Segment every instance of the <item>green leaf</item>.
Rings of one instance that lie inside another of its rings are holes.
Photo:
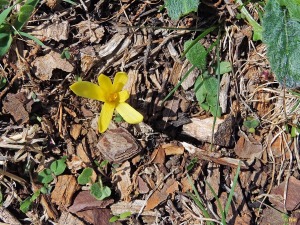
[[[221,75],[232,71],[231,63],[227,61],[223,61],[221,62],[220,63],[220,73]],[[217,68],[215,68],[215,73],[217,73]]]
[[[20,11],[18,17],[14,22],[14,28],[18,31],[20,31],[22,28],[27,22],[31,16],[35,8],[39,1],[40,0],[27,0],[24,5],[20,8]]]
[[[0,91],[4,86],[5,88],[6,82],[7,84],[7,79],[4,77],[0,77]]]
[[[200,104],[204,102],[206,98],[207,94],[207,92],[204,85],[204,81],[202,77],[203,76],[199,76],[196,80],[194,86],[194,90],[196,97],[196,98],[199,103]]]
[[[214,106],[210,106],[210,109],[209,110],[211,114],[215,117],[219,117],[220,119],[221,115],[221,109],[219,106],[218,109],[216,105]]]
[[[39,45],[43,47],[46,47],[39,39],[27,33],[19,31],[18,33],[21,35],[30,39],[37,43]]]
[[[85,168],[80,175],[79,175],[77,180],[80,185],[84,185],[90,182],[90,177],[92,176],[93,170],[92,168]]]
[[[33,202],[34,201],[40,196],[41,190],[40,189],[38,190],[31,196],[30,201]]]
[[[99,183],[95,183],[91,186],[90,191],[91,195],[92,195],[98,200],[102,200],[111,195],[111,191],[109,187],[105,186],[101,186]]]
[[[202,103],[200,105],[203,110],[208,111],[209,111],[210,107],[209,106],[206,102]]]
[[[195,44],[194,44],[186,54],[186,58],[188,59],[191,64],[199,68],[200,69],[204,69],[206,66],[206,62],[207,52],[203,46],[198,42]],[[193,42],[192,40],[188,40],[188,41],[184,43],[184,48],[185,50],[189,48],[189,47]]]
[[[37,178],[40,183],[47,184],[51,182],[52,180],[53,182],[54,176],[53,178],[52,172],[51,170],[47,168],[48,169],[45,169],[38,173],[38,178]]]
[[[13,40],[13,38],[11,34],[8,34],[8,35],[0,39],[0,57],[4,56],[7,52],[8,52]]]
[[[0,25],[4,23],[8,16],[14,6],[12,6],[4,10],[3,11],[0,15]]]
[[[117,222],[115,221],[119,220],[119,216],[115,215],[116,216],[111,217],[109,221],[109,222],[113,223],[111,222]]]
[[[300,1],[298,0],[279,0],[280,7],[281,6],[283,6],[287,8],[289,12],[291,18],[296,19],[294,20],[300,21]]]
[[[204,85],[206,89],[208,94],[213,96],[217,96],[218,88],[218,80],[214,77],[211,76],[204,78]]]
[[[191,12],[197,12],[199,3],[199,0],[165,0],[165,7],[167,8],[168,14],[171,18],[172,20],[176,20],[180,19],[180,17],[188,14]]]
[[[125,213],[121,213],[119,216],[120,219],[124,219],[130,217],[131,216],[131,212],[123,212]]]
[[[26,198],[25,200],[20,203],[20,209],[23,213],[27,213],[30,209],[32,204],[32,200],[31,202],[30,197]]]
[[[276,76],[278,81],[284,86],[288,88],[293,88],[300,87],[300,65],[299,61],[300,43],[300,23],[295,19],[290,17],[288,10],[284,7],[281,7],[278,0],[273,0],[267,2],[265,9],[265,14],[263,20],[263,40],[267,46],[267,55],[269,59],[271,67],[274,72]]]
[[[218,104],[217,100],[217,96],[213,94],[208,94],[206,99],[206,103],[211,107],[213,107],[217,106],[217,102]]]
[[[65,171],[66,167],[67,166],[65,162],[67,160],[63,159],[58,159],[60,160],[55,160],[55,161],[51,163],[50,168],[53,173],[57,176],[61,174]]]
[[[248,117],[243,123],[244,126],[249,129],[251,128],[255,128],[254,129],[259,126],[260,122],[259,120],[255,119],[252,117]]]

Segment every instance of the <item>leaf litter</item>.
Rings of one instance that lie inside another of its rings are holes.
[[[299,92],[288,90],[279,85],[266,57],[266,46],[252,41],[252,28],[245,21],[236,17],[239,12],[238,5],[227,1],[203,1],[196,11],[198,1],[189,1],[191,9],[182,9],[167,15],[175,1],[165,1],[167,10],[161,10],[162,2],[142,2],[122,0],[118,1],[80,2],[75,7],[64,1],[42,3],[24,30],[39,38],[47,45],[46,49],[36,46],[34,42],[16,39],[9,53],[1,59],[1,76],[7,80],[1,88],[0,137],[1,210],[0,217],[3,223],[14,224],[108,224],[109,219],[114,215],[130,212],[131,216],[122,219],[115,224],[200,224],[207,219],[220,222],[222,212],[218,203],[225,208],[236,170],[240,166],[239,181],[235,188],[232,203],[226,216],[228,224],[284,224],[284,218],[296,224],[300,217],[297,211],[300,205],[298,195],[300,161],[298,140],[299,130]],[[114,121],[104,134],[98,134],[97,119],[101,106],[98,102],[77,97],[70,92],[69,86],[79,79],[96,83],[99,74],[104,73],[112,78],[117,71],[126,71],[130,79],[125,86],[131,96],[128,102],[145,116],[144,122],[133,126],[121,121]],[[201,39],[198,47],[205,56],[200,63],[190,52],[183,60],[180,55],[198,34],[193,28],[205,28],[213,26],[213,21],[221,18],[226,20],[225,30],[220,42],[222,65],[225,65],[221,81],[220,102],[222,116],[215,121],[211,114],[213,110],[205,110],[205,102],[212,109],[217,103],[210,99],[216,96],[214,88],[216,71],[216,49],[209,53],[203,51],[217,41],[217,35],[213,32]],[[51,163],[67,156],[65,170],[46,185],[37,181],[39,172],[50,167]],[[97,200],[89,191],[91,185],[100,181],[104,186],[110,188],[112,195],[102,200]],[[20,203],[42,188],[48,189],[32,201],[29,211],[25,214],[20,209]],[[193,70],[173,96],[163,103],[164,99],[194,64],[198,64],[198,70]],[[211,81],[198,93],[193,86],[199,76],[206,73]],[[86,185],[79,185],[78,179],[85,168],[93,168],[93,175]],[[198,191],[202,202],[209,213],[210,218],[205,218],[204,212],[191,197],[194,193],[193,186]],[[245,6],[254,18],[258,20],[259,6],[251,2]],[[260,122],[250,131],[248,117]],[[70,58],[61,58],[64,50]],[[162,29],[162,27],[175,27],[184,29]],[[288,85],[293,86],[295,82],[288,80]],[[282,83],[281,73],[278,80]]]

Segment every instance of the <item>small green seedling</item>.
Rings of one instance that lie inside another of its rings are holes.
[[[41,190],[40,189],[36,191],[32,196],[27,198],[23,201],[20,204],[20,209],[23,213],[27,213],[31,208],[33,202],[40,196],[41,192]]]
[[[243,124],[248,130],[248,132],[253,133],[255,132],[255,128],[257,128],[259,126],[260,122],[259,120],[252,117],[247,117],[245,121],[244,120]]]
[[[114,216],[110,218],[109,222],[115,222],[119,220],[123,220],[131,216],[131,212],[126,212],[122,213],[118,215],[114,215]]]
[[[9,7],[9,2],[5,5],[7,8],[3,10],[0,14],[0,57],[4,56],[8,52],[13,40],[14,36],[20,35],[31,39],[41,46],[45,46],[40,40],[33,36],[27,33],[21,31],[30,18],[36,7],[39,1],[40,0],[26,0],[24,4],[22,5],[17,13],[12,13],[14,7],[23,1],[19,0],[13,5]],[[4,7],[5,2],[4,0],[0,6]]]
[[[117,123],[124,122],[124,121],[123,117],[119,114],[116,114],[114,118],[114,121]]]
[[[100,177],[98,177],[98,182],[94,183],[90,186],[90,194],[94,196],[97,200],[102,200],[110,196],[111,195],[111,191],[109,187],[103,185],[102,181]],[[93,173],[93,169],[91,168],[85,168],[79,176],[77,180],[80,185],[85,185],[91,182],[91,177]]]
[[[67,48],[63,49],[63,52],[61,54],[61,58],[64,59],[70,59],[71,55],[70,56],[69,48]]]
[[[109,161],[107,160],[103,160],[100,164],[99,162],[95,160],[94,162],[96,165],[100,170],[104,170],[107,166],[109,163]]]
[[[300,131],[300,127],[298,126],[292,126],[291,129],[291,137],[293,138],[299,136]]]
[[[193,158],[189,164],[187,166],[187,171],[191,171],[194,167],[198,160],[198,158]]]
[[[51,163],[50,168],[51,169],[47,168],[38,173],[38,181],[44,184],[48,184],[53,181],[54,177],[59,175],[63,173],[65,170],[67,165],[66,164],[66,157],[61,158],[63,159],[55,160],[55,161]]]
[[[91,177],[93,173],[93,169],[91,168],[85,168],[82,172],[78,177],[77,180],[80,185],[84,185],[88,184],[91,180]]]
[[[100,177],[98,177],[98,182],[91,185],[93,186],[90,187],[90,191],[91,195],[92,195],[98,200],[102,200],[110,196],[111,194],[111,189],[107,186],[103,186],[103,185],[102,181]]]

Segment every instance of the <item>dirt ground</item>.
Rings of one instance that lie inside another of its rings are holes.
[[[20,37],[15,38],[9,51],[1,60],[1,77],[7,81],[0,89],[0,203],[0,218],[3,224],[141,224],[263,224],[299,224],[300,178],[299,135],[292,132],[299,117],[299,98],[278,84],[268,62],[265,45],[260,41],[252,41],[252,28],[240,15],[239,6],[231,1],[202,0],[196,12],[192,12],[178,20],[171,20],[161,1],[118,0],[79,1],[74,5],[64,1],[47,0],[39,3],[37,9],[23,30],[40,39],[47,47],[41,47],[31,40]],[[79,80],[97,83],[98,75],[103,73],[113,79],[119,70],[128,73],[128,80],[124,87],[130,94],[128,103],[144,116],[143,122],[133,125],[126,122],[116,113],[106,132],[99,133],[97,123],[99,114],[103,106],[102,102],[77,96],[68,87]],[[185,41],[197,38],[205,29],[217,26],[199,41],[207,49],[213,46],[207,57],[206,70],[209,76],[218,77],[215,67],[220,61],[229,63],[230,69],[220,76],[219,98],[221,117],[215,119],[211,113],[200,106],[197,100],[194,85],[197,78],[204,70],[193,70],[174,93],[167,100],[163,101],[192,66],[186,57],[182,57]],[[259,21],[258,11],[263,9],[259,1],[248,1],[246,8],[255,19]],[[94,183],[101,187],[97,199],[92,192]],[[91,173],[86,182],[79,179],[84,179],[83,171]],[[114,216],[116,221],[108,222]]]

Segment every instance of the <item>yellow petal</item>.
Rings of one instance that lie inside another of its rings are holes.
[[[104,92],[108,94],[113,92],[113,86],[110,78],[103,74],[100,74],[98,77],[98,81],[100,87],[102,87],[100,88],[104,90]]]
[[[129,94],[127,90],[123,90],[123,91],[118,92],[119,98],[119,102],[124,102],[129,98]]]
[[[114,79],[113,86],[113,92],[120,92],[123,88],[124,86],[127,82],[128,78],[127,73],[123,72],[117,72]]]
[[[113,112],[114,112],[115,104],[108,103],[104,103],[104,106],[103,104],[102,108],[98,121],[98,128],[100,133],[102,133],[106,131],[109,125],[111,120],[112,120]]]
[[[131,124],[135,124],[139,123],[143,121],[143,116],[137,111],[127,103],[123,102],[124,103],[119,103],[116,108],[117,112],[122,116],[125,121]]]
[[[105,92],[97,85],[93,83],[86,81],[80,81],[71,85],[70,88],[75,94],[81,97],[85,97],[87,98],[101,101],[105,101]]]

